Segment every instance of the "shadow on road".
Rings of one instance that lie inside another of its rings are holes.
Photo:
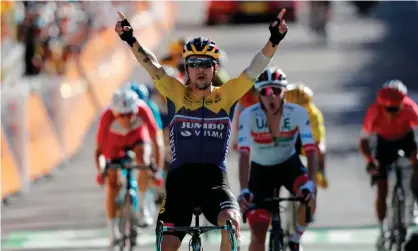
[[[362,123],[367,108],[375,99],[377,91],[384,82],[389,79],[399,79],[407,85],[409,91],[418,91],[418,10],[416,2],[400,2],[380,2],[374,12],[372,17],[385,23],[387,30],[385,37],[379,42],[364,44],[365,49],[371,51],[374,57],[372,61],[352,78],[348,82],[344,83],[344,88],[349,92],[356,92],[362,97],[357,109],[353,110],[342,111],[338,117],[339,124],[345,124]]]

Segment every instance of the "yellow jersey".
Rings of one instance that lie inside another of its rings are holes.
[[[317,143],[321,142],[325,140],[325,128],[323,115],[319,108],[313,103],[311,103],[304,107],[307,110],[310,122],[311,128],[315,142]]]
[[[199,97],[192,93],[191,88],[184,85],[175,78],[165,75],[160,79],[154,81],[157,89],[167,100],[168,115],[170,123],[169,128],[169,140],[172,156],[170,167],[173,168],[189,163],[200,164],[210,164],[215,165],[222,169],[227,168],[225,166],[231,132],[231,124],[236,104],[239,99],[252,87],[254,82],[248,74],[243,73],[238,77],[230,80],[220,87],[215,87],[211,94],[204,98]]]
[[[326,131],[325,128],[323,115],[319,108],[312,102],[302,107],[304,107],[305,108],[308,114],[309,119],[314,140],[316,144],[323,143],[325,142],[325,135]],[[299,154],[305,155],[301,146],[300,138],[296,144],[296,150],[297,148]]]

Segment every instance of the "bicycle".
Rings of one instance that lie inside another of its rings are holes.
[[[395,244],[395,251],[402,251],[402,246],[406,239],[407,229],[405,219],[405,212],[406,208],[405,204],[406,198],[405,189],[403,185],[403,171],[401,166],[397,160],[389,167],[393,170],[395,177],[395,184],[393,188],[391,202],[392,211],[391,218],[392,221],[388,230],[390,234],[389,234],[388,238],[384,240],[384,242],[389,241],[388,250],[392,250],[392,249]],[[398,160],[404,157],[404,151],[398,151]],[[383,246],[377,248],[383,249],[385,243],[383,243]]]
[[[118,247],[120,251],[126,250],[132,251],[136,244],[137,230],[136,228],[138,220],[136,215],[139,210],[137,183],[135,176],[132,174],[134,169],[143,170],[151,170],[155,173],[158,171],[154,164],[148,165],[136,165],[135,160],[135,153],[127,149],[123,158],[114,160],[107,160],[103,173],[103,178],[105,178],[109,169],[121,170],[121,175],[122,179],[121,189],[116,199],[119,206],[119,212],[120,218],[119,229],[122,234],[122,238],[115,243],[112,249]]]
[[[185,232],[192,237],[189,243],[189,251],[191,247],[193,251],[203,251],[203,247],[201,241],[200,235],[207,232],[215,230],[224,230],[228,231],[229,238],[231,243],[231,251],[238,251],[238,244],[236,236],[236,231],[235,226],[232,225],[232,221],[228,220],[224,226],[199,226],[199,217],[202,212],[200,206],[195,206],[193,213],[195,217],[195,226],[191,227],[174,227],[164,226],[164,221],[158,221],[156,229],[156,251],[161,251],[161,246],[163,237],[163,233],[168,231],[181,232]]]
[[[289,237],[290,233],[285,233],[281,225],[281,208],[280,203],[285,201],[290,202],[300,202],[306,205],[305,218],[306,223],[311,222],[311,209],[306,203],[303,198],[297,197],[278,197],[278,189],[274,189],[274,197],[268,198],[264,200],[260,204],[270,212],[272,216],[271,226],[269,239],[268,246],[268,251],[285,251],[286,247],[284,239]],[[246,224],[246,217],[248,210],[243,214],[243,220]],[[309,192],[305,189],[302,193],[306,194]]]

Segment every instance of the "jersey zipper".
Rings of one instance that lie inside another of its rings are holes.
[[[202,109],[202,118],[201,122],[202,124],[200,130],[201,137],[200,140],[201,140],[200,147],[201,151],[200,149],[200,163],[203,163],[203,145],[204,137],[203,139],[204,134],[203,136],[204,130],[203,131],[204,123],[204,113],[205,103],[205,99],[203,96],[202,102],[203,100]]]

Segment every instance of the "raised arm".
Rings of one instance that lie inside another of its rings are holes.
[[[281,11],[274,21],[270,24],[269,29],[271,35],[269,39],[262,49],[255,54],[250,64],[238,78],[232,79],[221,87],[228,93],[228,100],[231,106],[249,90],[253,85],[255,80],[263,73],[265,69],[269,64],[273,57],[277,49],[280,42],[285,36],[288,30],[287,25],[283,17],[287,9],[282,9]]]
[[[124,15],[120,12],[117,12],[121,20],[116,23],[115,30],[118,34],[121,39],[130,45],[131,50],[139,63],[143,66],[146,71],[148,72],[152,79],[157,80],[161,79],[165,74],[164,70],[159,63],[155,55],[150,51],[141,45],[133,35],[133,29],[128,21]]]
[[[287,25],[283,17],[286,11],[287,10],[283,8],[278,15],[274,21],[270,24],[269,29],[271,35],[269,39],[264,46],[261,51],[257,52],[257,53],[252,60],[250,64],[245,71],[252,79],[256,79],[264,70],[268,65],[273,57],[277,49],[279,44],[286,34],[288,29]]]

